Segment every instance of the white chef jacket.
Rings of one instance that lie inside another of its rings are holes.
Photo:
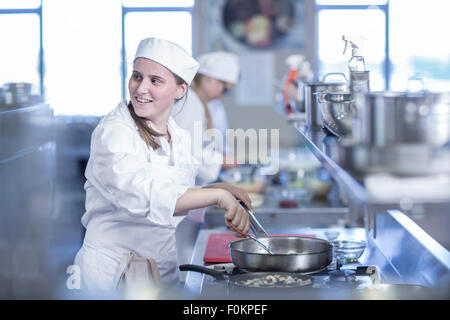
[[[228,129],[228,119],[226,114],[224,105],[221,99],[214,99],[210,101],[209,101],[207,105],[208,108],[212,118],[213,126],[215,128],[221,131],[224,137],[226,137],[226,129]],[[224,148],[225,150],[225,145]]]
[[[194,126],[196,122],[201,122],[201,136],[203,137],[205,132],[207,129],[207,120],[203,104],[195,91],[191,89],[188,93],[187,97],[180,111],[176,112],[173,117],[177,124],[182,128],[183,128],[190,132],[192,143],[191,149],[194,156],[202,165],[199,170],[196,180],[196,185],[202,186],[215,181],[218,179],[223,159],[223,148],[218,148],[216,142],[218,141],[206,141],[202,142],[202,154],[198,154],[195,149],[195,143],[198,138],[195,134]],[[223,136],[222,145],[225,145],[225,136]],[[215,115],[211,113],[212,119]]]
[[[86,169],[86,211],[81,220],[86,232],[83,245],[75,259],[75,264],[80,267],[82,286],[86,289],[99,293],[112,292],[117,284],[119,263],[130,251],[139,256],[154,259],[158,266],[163,283],[171,283],[178,280],[175,233],[176,227],[186,215],[174,216],[176,201],[188,188],[195,185],[195,178],[199,165],[190,152],[189,134],[178,126],[171,117],[168,121],[168,130],[171,136],[171,144],[163,137],[157,137],[160,148],[154,150],[143,141],[129,112],[126,101],[122,101],[116,108],[102,119],[92,134],[91,143],[91,153]]]

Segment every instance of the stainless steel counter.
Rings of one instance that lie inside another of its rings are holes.
[[[415,176],[414,179],[418,181],[418,186],[411,187],[412,177],[399,175],[390,175],[390,181],[395,182],[398,187],[397,192],[389,195],[380,196],[380,193],[369,185],[368,181],[373,181],[381,174],[388,175],[380,168],[379,172],[366,172],[352,171],[351,168],[346,168],[344,163],[339,163],[343,154],[354,151],[346,145],[349,144],[334,136],[327,136],[322,130],[310,128],[301,122],[295,122],[294,126],[303,138],[306,145],[330,174],[346,191],[352,202],[358,202],[373,205],[381,205],[393,208],[401,201],[405,198],[410,198],[415,202],[434,204],[450,204],[450,194],[437,192],[435,196],[427,194],[427,188],[436,183],[435,175],[426,176],[426,175]],[[361,152],[354,157],[366,157],[377,156],[370,154],[365,154]],[[404,192],[400,192],[405,186],[408,191],[415,191],[408,194]],[[446,187],[449,179],[445,179]]]
[[[53,126],[53,111],[47,103],[33,106],[4,110],[0,110],[0,248],[1,257],[0,262],[0,299],[45,299],[52,296],[52,291],[55,269],[49,260],[49,246],[52,234],[52,212],[55,175],[56,150]]]

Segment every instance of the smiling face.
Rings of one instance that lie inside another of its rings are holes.
[[[178,84],[174,75],[171,71],[154,61],[143,58],[138,58],[135,62],[133,72],[130,78],[128,86],[130,97],[135,113],[139,116],[149,120],[158,125],[165,125],[170,115],[175,100],[184,96],[188,87],[186,83]]]

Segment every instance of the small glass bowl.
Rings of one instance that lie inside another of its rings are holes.
[[[339,257],[342,263],[347,263],[356,262],[360,258],[364,251],[367,245],[366,241],[358,241],[340,240],[336,240],[332,242],[334,249],[334,253],[335,257]]]

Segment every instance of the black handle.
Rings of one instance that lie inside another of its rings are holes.
[[[216,279],[223,280],[227,279],[228,277],[227,275],[220,271],[214,270],[203,266],[190,264],[183,264],[179,266],[179,270],[182,271],[193,271],[206,274],[215,277]]]

